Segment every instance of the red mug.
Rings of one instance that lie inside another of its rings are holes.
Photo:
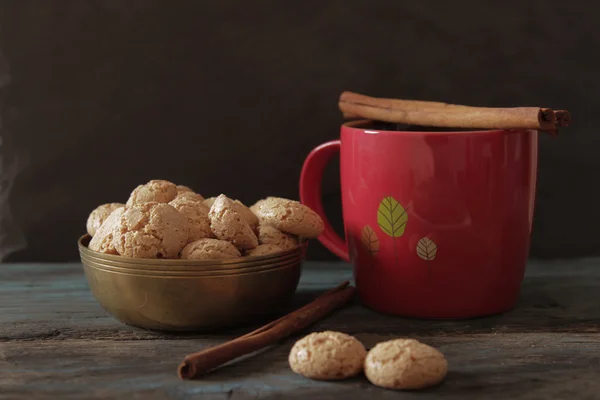
[[[363,121],[356,121],[341,125],[341,138],[324,144],[314,149],[305,160],[300,179],[300,200],[319,214],[325,222],[325,229],[319,239],[322,244],[342,259],[353,263],[355,284],[362,303],[378,312],[418,318],[467,318],[500,313],[511,309],[517,301],[529,253],[536,185],[538,132],[533,130],[438,131],[411,131],[385,130],[396,125]],[[346,242],[338,236],[327,220],[321,201],[321,183],[323,171],[330,158],[338,152],[340,156],[342,203]]]

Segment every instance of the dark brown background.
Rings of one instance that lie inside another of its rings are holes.
[[[27,238],[27,248],[8,258],[13,261],[57,261],[77,259],[75,240],[83,231],[88,212],[102,202],[125,201],[133,186],[156,177],[191,185],[207,197],[222,192],[250,203],[266,194],[297,198],[297,182],[304,157],[317,144],[336,137],[341,120],[336,107],[339,93],[347,89],[374,95],[434,100],[491,106],[536,105],[570,109],[575,123],[556,140],[543,136],[540,145],[539,199],[536,211],[532,256],[549,257],[599,254],[600,196],[596,184],[600,161],[597,156],[600,137],[591,119],[600,105],[599,58],[595,53],[600,46],[599,11],[596,1],[464,1],[446,2],[408,1],[132,1],[70,1],[0,0],[0,48],[10,69],[11,83],[4,90],[3,151],[18,155],[23,165],[10,196],[13,217]],[[341,228],[337,171],[333,166],[324,181],[325,201],[333,221]],[[309,252],[312,258],[332,257],[316,241]]]

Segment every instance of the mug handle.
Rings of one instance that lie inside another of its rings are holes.
[[[307,157],[303,165],[300,178],[300,202],[313,209],[322,219],[325,227],[323,232],[317,239],[328,249],[343,260],[349,262],[350,260],[347,244],[335,231],[329,222],[325,214],[321,199],[322,197],[322,178],[325,167],[334,154],[339,153],[341,144],[341,140],[334,140],[323,144],[312,150]]]

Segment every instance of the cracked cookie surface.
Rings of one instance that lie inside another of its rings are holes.
[[[185,199],[193,200],[198,202],[202,202],[205,200],[203,196],[199,194],[194,192],[185,191],[183,192],[178,192],[175,198],[173,199],[176,200],[182,198],[187,198]]]
[[[181,258],[184,259],[207,260],[212,260],[236,258],[241,256],[240,252],[229,242],[217,239],[205,238],[190,243],[184,247],[181,253]]]
[[[368,380],[375,385],[390,389],[421,389],[438,384],[444,379],[447,373],[447,362],[444,356],[439,350],[413,339],[397,339],[379,343],[370,350],[365,360],[364,365],[365,374]]]
[[[261,225],[267,225],[272,226],[281,231],[301,237],[310,238],[316,238],[324,231],[324,224],[321,218],[313,210],[297,201],[281,198],[271,197],[258,201],[253,207],[254,213],[259,217]]]
[[[235,209],[250,226],[252,230],[256,233],[259,224],[259,220],[257,216],[246,206],[242,202],[238,200],[233,200],[233,205]]]
[[[112,243],[119,254],[123,256],[137,258],[176,258],[187,243],[189,235],[188,218],[169,204],[151,202],[135,205],[125,210],[114,227]]]
[[[125,204],[119,203],[108,203],[99,206],[92,211],[89,216],[86,223],[86,228],[89,235],[93,237],[102,224],[115,209],[126,206]]]
[[[340,380],[358,375],[362,370],[365,357],[367,353],[362,343],[352,336],[340,332],[324,331],[309,334],[295,343],[290,352],[288,360],[291,368],[294,372],[308,378],[319,380]]]
[[[187,217],[188,221],[189,231],[188,243],[204,238],[213,238],[214,235],[210,228],[210,221],[208,217],[209,208],[205,206],[202,202],[194,200],[190,197],[178,196],[168,204],[172,206]]]
[[[113,231],[115,226],[119,221],[125,210],[125,207],[118,207],[109,215],[95,233],[88,246],[89,249],[98,252],[116,255],[118,254],[113,244]]]
[[[280,247],[272,244],[260,244],[256,247],[246,252],[245,255],[250,256],[260,256],[278,253],[283,251],[285,250]]]
[[[209,215],[211,230],[218,239],[229,241],[238,249],[251,249],[258,246],[258,239],[249,224],[237,210],[234,201],[221,194],[216,199],[210,209]]]
[[[145,184],[137,186],[131,193],[126,205],[128,208],[138,204],[149,203],[147,202],[167,203],[174,199],[177,195],[177,187],[174,183],[164,180],[151,180]]]
[[[258,238],[260,244],[269,244],[278,246],[285,250],[289,250],[295,248],[299,245],[298,239],[294,236],[289,234],[284,233],[275,228],[271,226],[265,225],[260,225],[258,228]]]

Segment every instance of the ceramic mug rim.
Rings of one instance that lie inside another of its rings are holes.
[[[454,131],[417,131],[395,130],[383,130],[374,128],[370,129],[367,125],[372,124],[374,121],[367,119],[362,119],[343,123],[342,128],[351,132],[381,135],[396,135],[400,134],[404,136],[467,136],[488,135],[495,136],[500,135],[524,133],[536,130],[532,129],[481,129]]]

